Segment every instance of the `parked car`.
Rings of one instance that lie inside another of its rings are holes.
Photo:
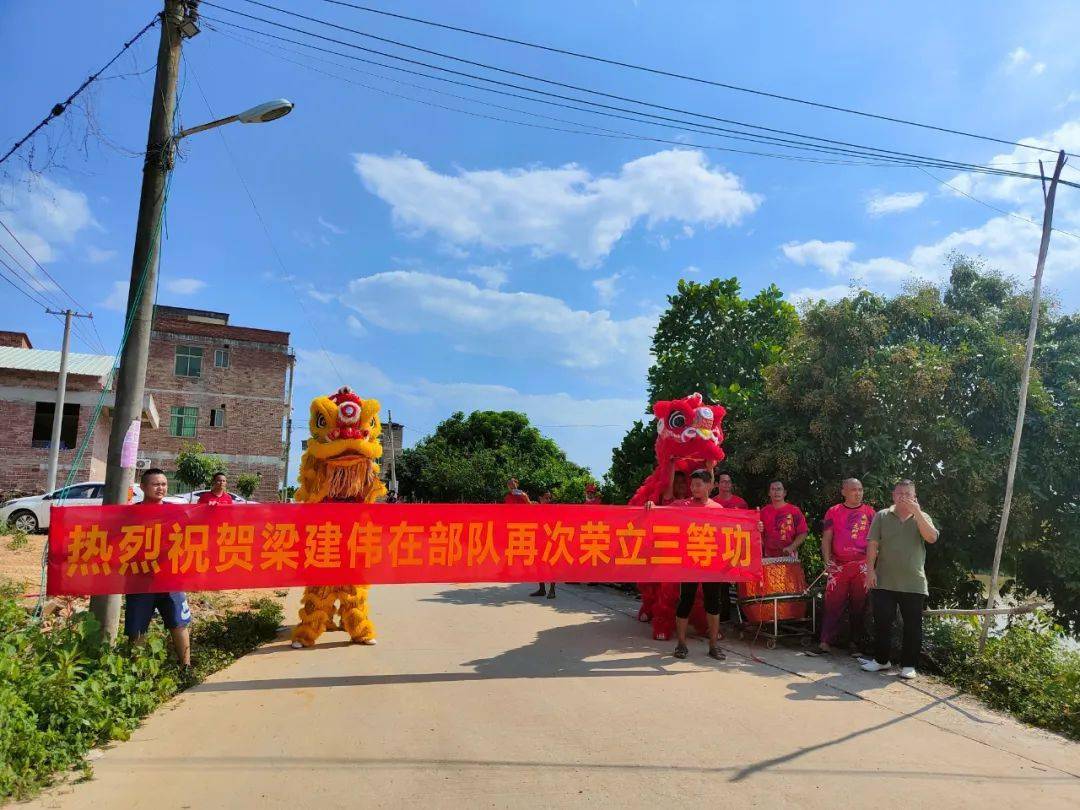
[[[75,506],[102,505],[104,482],[87,482],[58,489],[50,493],[20,498],[6,502],[0,509],[0,525],[8,525],[28,533],[48,530],[50,521],[50,509],[54,506]],[[141,487],[134,485],[134,502],[140,502],[143,497]]]
[[[168,496],[163,500],[167,503],[186,504],[194,504],[198,502],[200,496],[211,491],[208,489],[201,489],[196,491]],[[240,504],[255,503],[255,501],[248,500],[233,492],[229,492],[235,504]]]

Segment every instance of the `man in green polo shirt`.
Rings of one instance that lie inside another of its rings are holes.
[[[872,589],[871,596],[876,633],[875,658],[862,661],[862,669],[873,672],[891,669],[890,657],[892,628],[896,611],[899,605],[904,628],[899,676],[906,679],[915,678],[922,640],[922,618],[923,604],[928,592],[925,571],[925,544],[937,542],[939,534],[930,516],[923,512],[917,500],[914,482],[905,479],[897,483],[892,494],[894,505],[877,513],[870,528],[867,550],[867,586]]]

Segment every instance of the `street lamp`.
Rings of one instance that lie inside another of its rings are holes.
[[[238,114],[190,128],[182,130],[173,138],[174,142],[193,134],[215,128],[238,121],[245,124],[269,122],[285,116],[293,110],[295,104],[285,99],[277,99],[256,106]]]

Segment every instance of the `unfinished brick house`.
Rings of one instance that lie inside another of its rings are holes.
[[[284,471],[283,421],[285,416],[288,371],[294,360],[287,332],[229,325],[229,314],[168,306],[155,306],[145,392],[151,395],[161,416],[160,428],[142,432],[139,455],[171,473],[177,452],[187,443],[197,442],[224,461],[233,480],[241,473],[257,473],[262,477],[253,499],[266,502],[277,498]]]

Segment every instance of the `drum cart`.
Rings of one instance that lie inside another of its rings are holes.
[[[775,649],[778,640],[782,638],[798,638],[803,647],[809,647],[813,642],[817,632],[817,593],[814,589],[824,573],[798,592],[791,585],[798,587],[804,583],[801,566],[797,558],[764,558],[763,564],[798,565],[797,582],[789,578],[785,583],[790,587],[771,590],[767,585],[765,593],[740,593],[736,601],[739,620],[736,624],[741,640],[753,633],[753,639],[763,638],[766,649]],[[803,610],[794,609],[797,603],[802,603]],[[809,609],[804,608],[808,601]],[[802,612],[801,616],[792,616]]]

